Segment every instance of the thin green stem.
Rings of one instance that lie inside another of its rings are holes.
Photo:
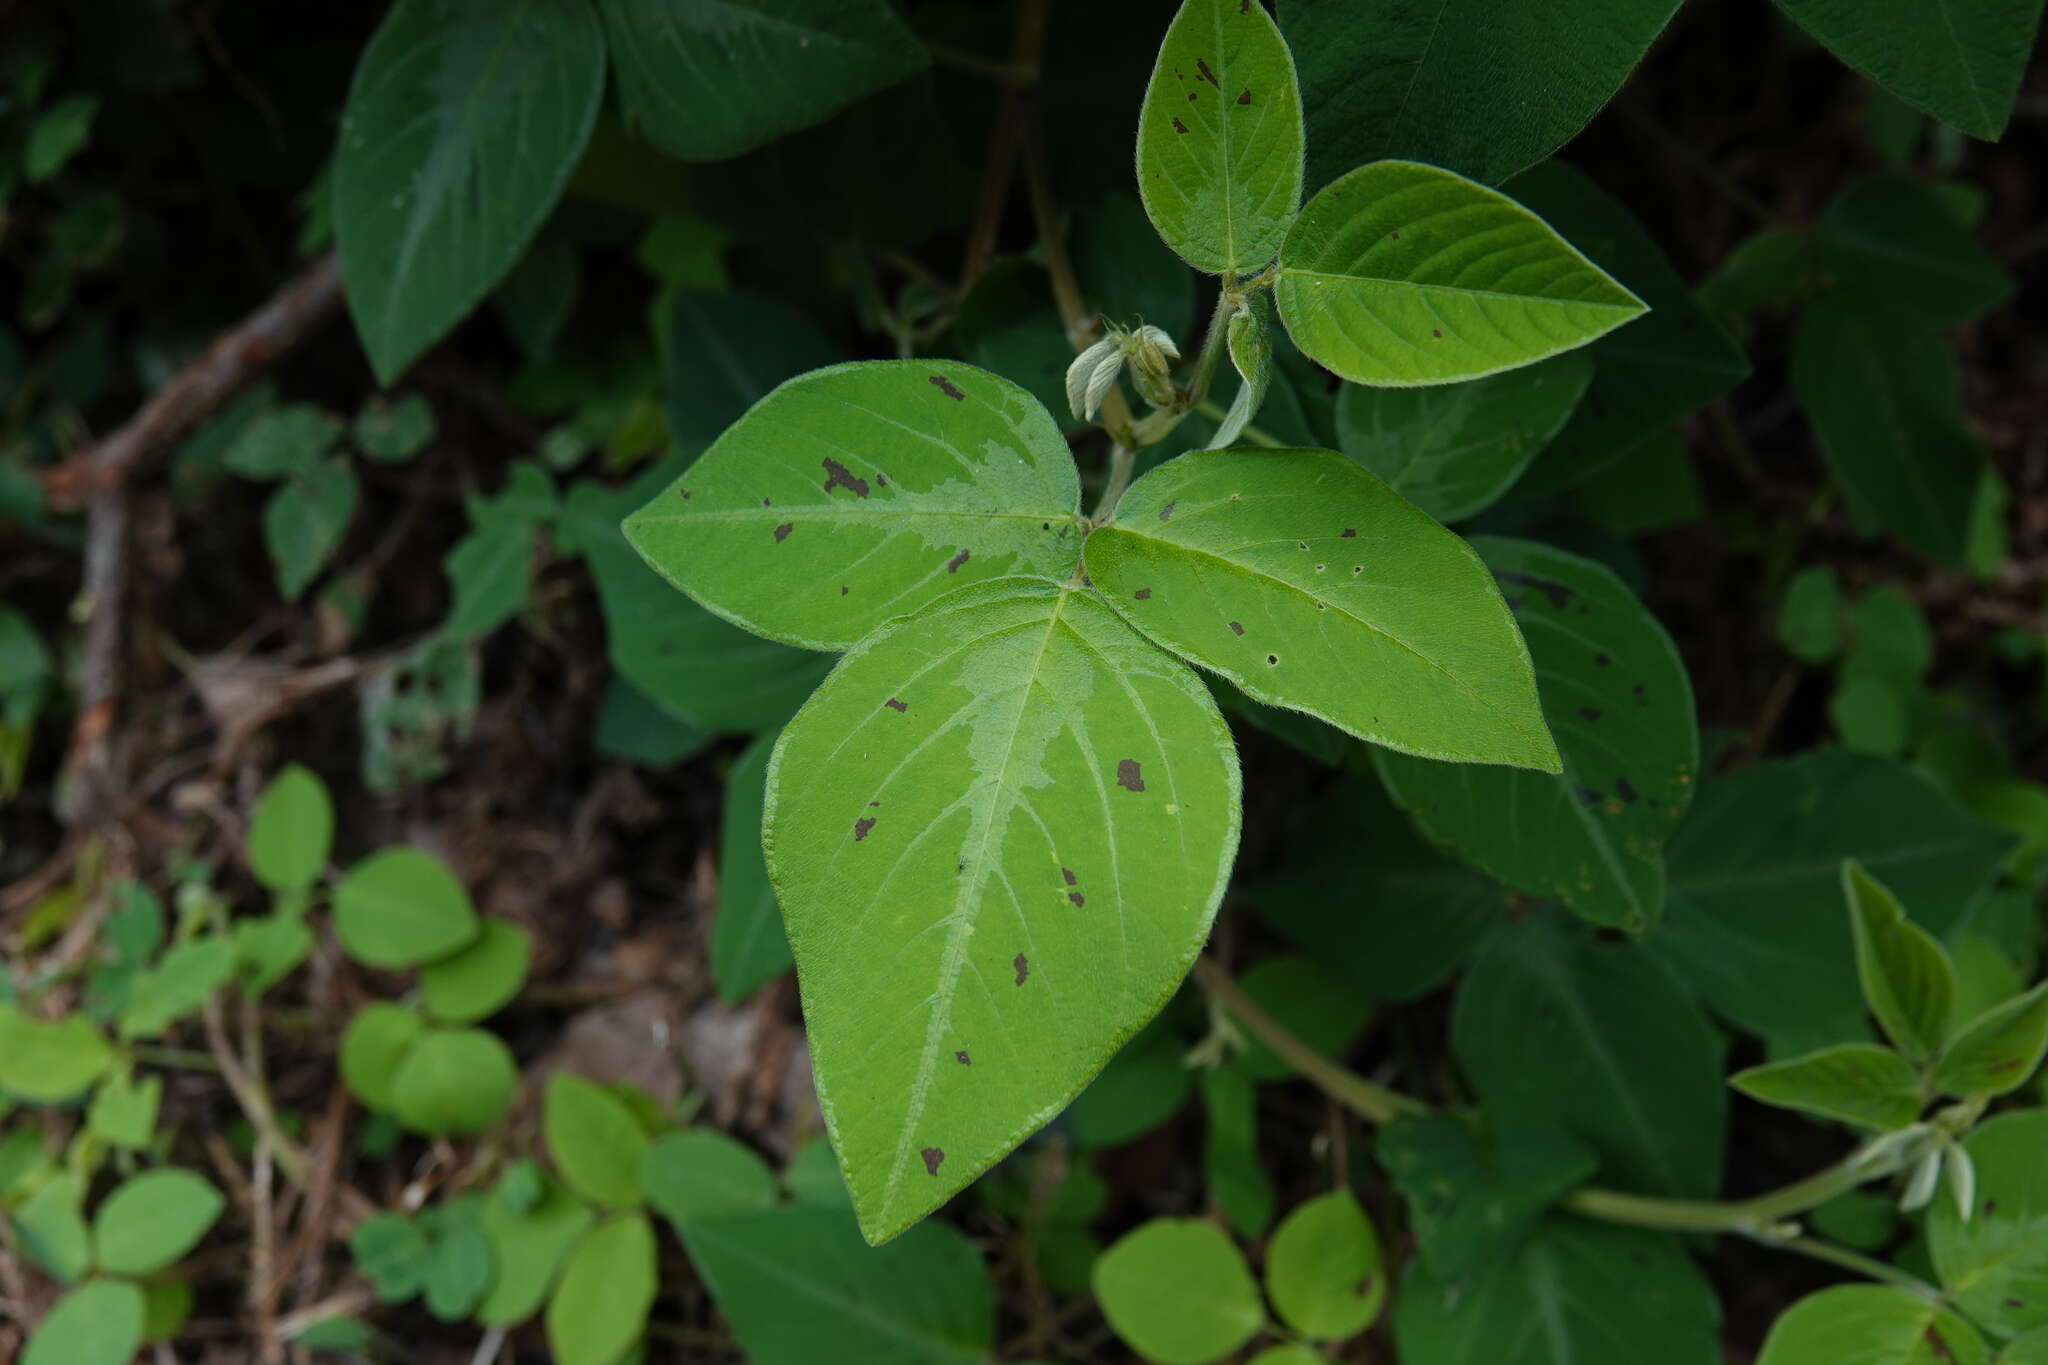
[[[1106,481],[1091,520],[1098,525],[1107,521],[1130,482],[1133,474],[1136,450],[1131,446],[1118,442],[1111,450]]]
[[[1183,411],[1204,402],[1221,355],[1226,351],[1229,320],[1241,300],[1234,278],[1226,276],[1220,289],[1194,370],[1179,406]]]
[[[1254,445],[1270,449],[1284,448],[1286,443],[1253,424],[1248,424],[1241,429],[1240,438]],[[1205,399],[1197,405],[1196,410],[1213,421],[1221,421],[1226,415],[1226,411],[1219,403]]]
[[[1801,1236],[1769,1244],[1829,1263],[1903,1290],[1929,1303],[1941,1303],[1945,1297],[1939,1289],[1916,1276],[1890,1264],[1820,1239]]]
[[[1583,1216],[1634,1226],[1681,1232],[1737,1233],[1780,1246],[1800,1239],[1798,1226],[1788,1221],[1870,1180],[1886,1176],[1897,1169],[1898,1161],[1872,1162],[1852,1156],[1815,1174],[1771,1192],[1747,1200],[1730,1202],[1689,1201],[1634,1194],[1588,1185],[1573,1191],[1560,1202],[1564,1209]],[[1222,1003],[1251,1033],[1333,1099],[1373,1123],[1383,1125],[1398,1117],[1432,1112],[1428,1104],[1361,1077],[1309,1047],[1248,998],[1223,969],[1204,956],[1196,961],[1194,974],[1204,989]]]

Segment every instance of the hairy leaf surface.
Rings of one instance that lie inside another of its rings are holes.
[[[1141,108],[1137,148],[1137,178],[1145,209],[1162,237],[1187,263],[1210,273],[1240,273],[1258,269],[1273,259],[1301,201],[1303,153],[1302,111],[1292,55],[1263,4],[1232,0],[1185,0],[1166,33]]]
[[[845,649],[877,625],[969,583],[1024,572],[1065,578],[1077,559],[1078,474],[1051,415],[1018,386],[985,371],[951,361],[891,361],[837,365],[789,380],[760,401],[676,482],[626,522],[626,536],[657,571],[718,615],[770,638],[815,649]]]
[[[770,763],[765,828],[766,854],[796,959],[823,1112],[868,1239],[886,1241],[951,1196],[1061,1109],[1174,990],[1207,934],[1238,839],[1239,776],[1227,729],[1198,677],[1125,626],[1092,592],[1039,579],[1005,579],[963,589],[872,635],[848,654],[784,732]]]
[[[1393,387],[1448,383],[1512,369],[1588,343],[1644,313],[1646,305],[1529,210],[1499,192],[1436,167],[1392,159],[1363,166],[1334,181],[1307,203],[1283,244],[1275,299],[1290,334],[1304,354],[1352,382]]]
[[[1473,551],[1352,462],[1332,451],[1206,451],[1180,457],[1144,476],[1125,493],[1113,522],[1088,537],[1087,570],[1115,608],[1145,633],[1229,679],[1256,700],[1309,713],[1375,743],[1430,757],[1556,770],[1559,761],[1539,708],[1528,654],[1497,587]]]

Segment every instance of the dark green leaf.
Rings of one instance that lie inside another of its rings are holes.
[[[381,463],[392,464],[405,462],[421,450],[435,437],[436,425],[432,409],[425,398],[417,394],[409,394],[395,400],[379,396],[368,401],[354,419],[351,432],[357,445],[366,456]]]
[[[637,1177],[649,1203],[685,1236],[697,1222],[772,1208],[778,1201],[777,1181],[765,1162],[750,1149],[710,1128],[667,1134],[646,1147],[641,1156]]]
[[[2043,0],[1876,0],[1777,0],[1780,8],[1845,62],[1875,80],[1900,99],[1979,138],[1997,139],[2007,125],[2041,13]]]
[[[1832,566],[1816,565],[1801,570],[1789,581],[1777,620],[1777,633],[1780,640],[1795,657],[1809,664],[1821,664],[1831,660],[1841,647],[1841,605],[1838,584]]]
[[[380,1302],[387,1304],[401,1303],[416,1296],[424,1286],[432,1254],[431,1244],[418,1223],[407,1217],[390,1213],[376,1213],[361,1223],[351,1235],[348,1244],[357,1269],[371,1281]]]
[[[1201,1072],[1199,1084],[1206,1121],[1202,1172],[1210,1201],[1221,1209],[1239,1235],[1249,1238],[1262,1237],[1273,1219],[1275,1199],[1272,1184],[1260,1164],[1257,1148],[1257,1089],[1246,1068],[1240,1065],[1223,1065]]]
[[[1901,1129],[1914,1121],[1924,1104],[1919,1077],[1913,1066],[1895,1050],[1869,1044],[1843,1044],[1789,1060],[1747,1068],[1729,1078],[1735,1088],[1764,1103],[1807,1111],[1881,1130]]]
[[[402,0],[389,11],[359,61],[344,109],[334,170],[333,215],[349,308],[379,381],[387,384],[476,305],[506,276],[551,209],[587,140],[604,87],[604,40],[596,17],[582,0]]]
[[[499,316],[529,360],[548,359],[575,305],[581,282],[580,259],[575,242],[551,233],[544,233],[497,289],[492,299]]]
[[[709,955],[713,978],[721,998],[730,1002],[742,999],[794,965],[762,849],[762,819],[768,761],[778,735],[762,734],[740,755],[728,775],[723,820],[717,906]]]
[[[1995,1006],[1962,1027],[1948,1043],[1934,1070],[1934,1085],[1945,1093],[1960,1097],[2006,1094],[2028,1081],[2048,1048],[2048,982],[2023,995]]]
[[[228,982],[234,971],[236,955],[233,941],[223,935],[192,940],[172,948],[153,966],[138,974],[130,989],[127,1003],[118,1020],[117,1031],[124,1040],[159,1036],[176,1021],[197,1012],[214,993]]]
[[[1537,1121],[1503,1123],[1481,1114],[1435,1113],[1400,1117],[1381,1132],[1377,1155],[1406,1199],[1422,1254],[1437,1281],[1459,1283],[1514,1252],[1546,1207],[1592,1177],[1600,1162],[1593,1150],[1552,1123]]]
[[[354,515],[360,494],[358,479],[345,459],[333,458],[299,473],[280,486],[265,504],[263,515],[264,539],[274,566],[279,591],[288,601],[299,598],[336,551]]]
[[[1959,325],[1992,310],[2010,298],[2014,281],[1970,233],[1959,224],[1931,188],[1917,179],[1898,173],[1882,173],[1856,181],[1835,196],[1819,220],[1816,233],[1822,260],[1835,283],[1866,299],[1899,308],[1937,326]]]
[[[475,529],[453,546],[442,563],[453,590],[453,602],[443,629],[452,639],[467,640],[487,635],[515,616],[526,603],[531,590],[535,559],[533,528],[516,521],[504,521]]]
[[[311,469],[334,449],[341,436],[342,424],[327,412],[309,405],[289,405],[258,415],[244,425],[220,459],[227,469],[244,477],[268,481],[284,479]]]
[[[1178,1111],[1190,1093],[1192,1078],[1178,1034],[1162,1018],[1154,1020],[1123,1046],[1074,1101],[1061,1120],[1077,1146],[1089,1148],[1120,1146],[1158,1127]]]
[[[708,446],[762,398],[785,381],[807,371],[831,365],[842,358],[839,351],[807,315],[773,300],[680,289],[669,293],[664,320],[665,398],[670,434],[687,447]]]
[[[1083,220],[1074,248],[1074,266],[1084,291],[1096,308],[1114,324],[1129,327],[1142,323],[1157,326],[1185,345],[1194,322],[1195,293],[1187,267],[1162,243],[1137,200],[1120,191],[1107,194],[1097,208]]]

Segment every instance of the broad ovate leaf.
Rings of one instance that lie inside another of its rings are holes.
[[[2048,1325],[2048,1183],[2040,1180],[2042,1152],[2048,1149],[2048,1110],[2035,1108],[2006,1113],[1981,1125],[1963,1141],[1976,1175],[1976,1203],[1965,1220],[1948,1198],[1938,1199],[1929,1210],[1927,1227],[1928,1245],[1936,1271],[1953,1304],[1987,1329],[2007,1336]]]
[[[1223,1359],[1250,1340],[1266,1322],[1258,1290],[1241,1252],[1217,1225],[1193,1218],[1156,1218],[1126,1235],[1096,1259],[1091,1278],[1096,1298],[1116,1334],[1145,1360],[1167,1365],[1205,1365]]]
[[[1161,236],[1187,263],[1210,273],[1240,273],[1258,269],[1274,258],[1301,201],[1303,160],[1303,120],[1292,55],[1263,4],[1234,0],[1185,0],[1164,40],[1141,107],[1136,171],[1144,207]]]
[[[886,0],[725,0],[712,4],[676,4],[669,0],[599,0],[626,118],[657,146],[689,160],[732,157],[783,134],[821,121],[853,101],[916,73],[929,63],[924,49]]]
[[[1612,572],[1598,563],[1534,542],[1491,538],[1472,542],[1499,582],[1532,653],[1546,720],[1559,747],[1564,769],[1556,775],[1501,767],[1440,763],[1384,751],[1375,754],[1389,791],[1428,835],[1520,891],[1563,902],[1589,922],[1640,933],[1660,915],[1664,896],[1663,847],[1689,803],[1700,758],[1689,676],[1672,641],[1654,617]]]
[[[1391,159],[1363,166],[1336,180],[1310,200],[1289,231],[1281,251],[1276,300],[1289,333],[1302,353],[1352,382],[1390,387],[1448,383],[1509,370],[1584,345],[1644,313],[1646,305],[1531,212],[1499,192],[1436,167]]]
[[[1778,7],[1847,64],[1875,80],[1902,101],[1980,138],[1998,139],[2009,120],[2042,11],[2042,0],[1778,0]]]
[[[2005,1094],[2019,1087],[2034,1073],[2048,1047],[2048,982],[2020,996],[1997,1004],[1961,1027],[1947,1043],[1932,1074],[1936,1088],[1945,1093],[1961,1097]]]
[[[1865,1000],[1889,1039],[1916,1061],[1932,1056],[1944,1041],[1954,988],[1953,972],[1943,947],[1925,930],[1908,920],[1896,896],[1852,859],[1843,865],[1842,884],[1849,911],[1858,972]]]
[[[1731,1086],[1764,1103],[1811,1112],[1881,1130],[1899,1129],[1912,1123],[1924,1105],[1918,1073],[1898,1052],[1872,1044],[1852,1043],[1827,1048],[1797,1058],[1750,1067],[1730,1077]]]
[[[1474,516],[1505,494],[1572,415],[1593,377],[1594,365],[1584,352],[1574,352],[1501,374],[1454,385],[1402,388],[1344,385],[1335,408],[1340,448],[1431,517],[1448,524]]]
[[[1981,1337],[1967,1322],[1952,1311],[1892,1286],[1857,1284],[1828,1288],[1799,1300],[1773,1323],[1756,1365],[1987,1365],[1991,1358]]]
[[[378,379],[387,384],[486,296],[510,271],[552,207],[583,149],[604,91],[605,55],[602,31],[586,0],[401,0],[387,15],[360,58],[344,110],[333,176],[333,217],[348,306]]]
[[[1363,1331],[1377,1316],[1386,1294],[1379,1240],[1363,1209],[1348,1189],[1340,1189],[1298,1204],[1283,1220],[1268,1245],[1265,1267],[1266,1290],[1279,1316],[1296,1331],[1313,1340],[1338,1340]]]
[[[889,361],[837,365],[788,380],[759,402],[680,478],[625,522],[626,537],[659,573],[712,611],[761,635],[814,649],[844,650],[876,626],[967,584],[1017,573],[1067,577],[1078,555],[1079,475],[1051,414],[1019,386],[972,366],[950,361]]]
[[[1180,457],[1142,477],[1122,498],[1114,522],[1095,531],[1086,542],[1086,569],[1111,603],[1142,632],[1230,680],[1257,701],[1308,713],[1369,741],[1426,757],[1559,771],[1558,755],[1544,722],[1527,649],[1491,574],[1470,547],[1408,504],[1361,467],[1332,451],[1204,451]]]
[[[1230,737],[1208,691],[1188,668],[1138,636],[1085,587],[1014,577],[964,588],[871,635],[849,652],[784,732],[769,765],[764,844],[798,969],[821,1106],[867,1239],[884,1242],[945,1201],[1063,1108],[1175,989],[1206,937],[1237,846],[1240,780]]]

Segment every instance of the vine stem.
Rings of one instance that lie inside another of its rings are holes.
[[[1631,1226],[1679,1232],[1731,1233],[1829,1260],[1867,1274],[1876,1274],[1853,1253],[1801,1235],[1797,1224],[1788,1221],[1866,1182],[1893,1173],[1898,1162],[1861,1162],[1853,1155],[1806,1178],[1751,1199],[1731,1202],[1690,1201],[1634,1194],[1587,1184],[1560,1200],[1562,1208],[1582,1216]],[[1199,983],[1253,1035],[1336,1101],[1376,1125],[1432,1112],[1430,1105],[1355,1074],[1302,1042],[1249,998],[1223,968],[1207,957],[1197,959],[1193,971]]]

